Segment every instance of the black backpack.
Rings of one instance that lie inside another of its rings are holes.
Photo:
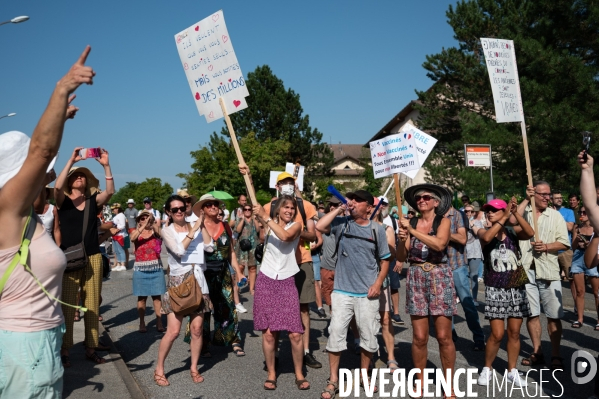
[[[432,230],[433,228],[433,235],[435,235],[436,237],[437,230],[441,223],[444,217],[440,215],[436,215],[433,221]],[[410,224],[413,229],[416,229],[419,218],[414,217],[410,219]]]
[[[304,208],[303,199],[299,198],[295,198],[297,203],[297,207],[299,211],[303,221],[304,226],[304,230],[307,230],[307,220],[306,213]],[[269,214],[270,218],[274,219],[275,215],[274,214],[274,210],[276,205],[280,199],[280,198],[271,202],[270,212]]]

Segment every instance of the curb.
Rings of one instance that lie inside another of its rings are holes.
[[[147,399],[137,382],[132,375],[127,365],[122,358],[111,337],[108,330],[104,328],[103,323],[99,322],[99,331],[100,335],[104,336],[107,341],[108,339],[111,349],[109,354],[127,389],[132,399]]]

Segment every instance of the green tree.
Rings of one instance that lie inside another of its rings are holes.
[[[312,199],[311,188],[319,187],[331,177],[332,173],[331,168],[334,161],[332,152],[326,143],[321,143],[322,135],[318,130],[309,126],[309,115],[304,115],[298,94],[291,89],[286,89],[282,80],[276,77],[268,66],[264,65],[249,73],[246,83],[250,96],[246,98],[249,107],[230,116],[244,158],[252,172],[255,190],[268,191],[269,174],[270,170],[283,170],[286,162],[299,163],[305,166],[304,188],[306,197]],[[234,194],[245,192],[243,180],[237,169],[237,158],[231,145],[228,129],[224,125],[220,136],[215,133],[211,135],[208,145],[190,153],[194,159],[191,172],[177,175],[186,181],[186,186],[193,192],[197,194],[217,188]]]
[[[162,212],[162,208],[167,198],[174,193],[171,185],[167,183],[163,184],[159,178],[146,178],[142,183],[128,182],[114,194],[111,200],[114,203],[120,203],[124,209],[129,198],[131,198],[135,200],[137,210],[143,209],[143,200],[146,196],[152,198],[153,202],[153,208]]]
[[[519,123],[496,123],[490,83],[480,42],[481,37],[514,39],[533,177],[547,180],[556,188],[568,188],[576,185],[580,172],[575,156],[581,149],[581,130],[599,131],[599,67],[598,58],[599,38],[599,3],[589,0],[463,0],[450,7],[446,14],[459,45],[429,56],[423,65],[434,84],[428,91],[417,92],[421,104],[416,106],[420,112],[419,127],[432,133],[440,140],[426,165],[432,180],[476,195],[485,192],[489,186],[489,172],[478,168],[467,168],[464,164],[463,143],[480,143],[491,144],[493,148],[493,172],[496,191],[510,194],[520,192],[527,182],[524,152]],[[592,142],[592,153],[599,149],[596,141]]]

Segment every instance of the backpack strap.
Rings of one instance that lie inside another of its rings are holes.
[[[66,303],[51,295],[46,289],[36,276],[35,276],[27,263],[29,256],[29,247],[37,226],[36,222],[31,223],[32,217],[34,220],[34,211],[32,207],[22,234],[21,245],[17,253],[14,257],[9,266],[0,280],[0,295],[8,279],[18,264],[21,264],[32,277],[45,294],[50,298],[64,305],[87,312],[87,308]]]
[[[302,218],[303,223],[304,227],[304,230],[307,231],[307,221],[306,214],[302,198],[298,198],[296,197],[297,206],[299,211]]]
[[[437,230],[441,223],[444,217],[441,215],[436,215],[433,221],[432,228],[433,232],[433,236],[437,234]],[[410,224],[413,229],[417,229],[417,224],[419,219],[415,217],[414,217],[410,219]]]
[[[341,233],[336,237],[336,243],[335,250],[331,257],[334,258],[337,256],[338,251],[341,239],[343,235],[345,235],[346,232],[348,227],[348,222],[346,218],[346,222]]]
[[[30,223],[33,216],[33,206],[22,231],[21,240],[21,244],[19,249],[13,258],[7,269],[0,280],[0,295],[2,292],[4,287],[10,276],[18,264],[26,264],[29,254],[29,245],[32,239],[35,232],[36,223]]]

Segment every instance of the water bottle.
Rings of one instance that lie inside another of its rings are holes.
[[[429,252],[428,248],[424,243],[422,246],[421,252],[421,256],[422,260],[426,260],[428,256]]]
[[[247,286],[248,282],[247,278],[243,277],[245,278],[241,278],[243,279],[237,283],[238,287],[241,288],[245,288]]]

